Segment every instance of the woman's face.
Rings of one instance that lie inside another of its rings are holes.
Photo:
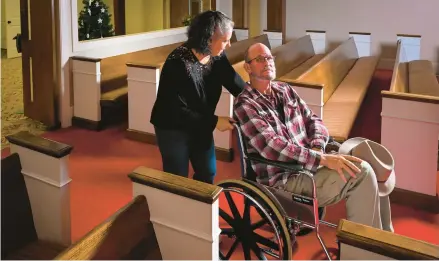
[[[223,34],[218,30],[217,29],[214,35],[213,35],[211,39],[211,43],[210,48],[212,57],[213,56],[217,56],[221,55],[224,50],[229,47],[230,47],[230,41],[232,34],[232,30],[228,31]]]

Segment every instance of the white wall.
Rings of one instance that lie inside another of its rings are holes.
[[[439,0],[425,0],[421,2],[416,0],[370,0],[366,1],[340,0],[333,0],[329,1],[323,0],[286,0],[286,37],[287,41],[303,36],[306,30],[325,30],[329,44],[346,40],[350,32],[366,32],[371,33],[372,44],[371,51],[373,55],[381,54],[383,59],[387,59],[391,70],[396,54],[396,34],[408,34],[421,35],[421,59],[427,59],[433,61],[436,65],[439,61],[439,38],[438,33],[439,17],[438,13],[439,5]]]

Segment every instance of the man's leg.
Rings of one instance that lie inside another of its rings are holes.
[[[162,158],[163,171],[173,174],[185,177],[188,177],[189,159],[189,153],[188,144],[189,140],[186,133],[180,131],[168,130],[162,130],[155,127],[157,142]]]
[[[213,141],[211,145],[208,149],[204,149],[196,147],[191,148],[190,153],[190,160],[195,173],[193,179],[196,180],[211,184],[213,184],[216,173],[216,160],[215,147]]]
[[[384,230],[392,232],[394,232],[394,230],[391,218],[391,209],[389,196],[384,196],[386,197],[380,197],[380,207],[381,219],[382,225]]]
[[[316,185],[317,195],[319,206],[326,206],[334,204],[346,198],[347,220],[382,229],[380,211],[380,203],[378,193],[378,187],[376,177],[374,172],[370,165],[366,161],[360,164],[355,162],[356,166],[360,168],[361,172],[356,175],[357,178],[353,178],[344,171],[347,183],[343,181],[337,172],[324,167],[318,170],[314,177]],[[286,190],[294,193],[308,196],[312,196],[312,184],[311,179],[304,175],[290,177],[286,186]]]

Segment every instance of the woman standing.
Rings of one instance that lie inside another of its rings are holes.
[[[213,184],[216,173],[216,160],[213,133],[215,128],[221,131],[232,130],[234,120],[228,117],[215,116],[215,112],[222,90],[223,85],[235,98],[242,90],[245,83],[231,65],[224,53],[225,48],[229,47],[234,25],[233,21],[219,11],[207,11],[200,14],[193,19],[187,33],[188,39],[185,43],[174,50],[167,58],[161,72],[157,96],[151,115],[151,122],[155,127],[155,132],[163,163],[163,171],[181,176],[188,177],[189,160],[194,170],[194,179]]]

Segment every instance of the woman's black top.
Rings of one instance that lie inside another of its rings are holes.
[[[157,96],[155,103],[152,110],[151,123],[160,129],[188,131],[192,136],[197,137],[198,142],[210,145],[212,140],[212,134],[216,126],[218,117],[214,115],[222,90],[222,85],[235,97],[240,94],[246,83],[242,79],[236,72],[230,63],[225,54],[210,59],[209,63],[205,64],[200,63],[192,51],[184,44],[174,50],[167,58],[161,72]]]

